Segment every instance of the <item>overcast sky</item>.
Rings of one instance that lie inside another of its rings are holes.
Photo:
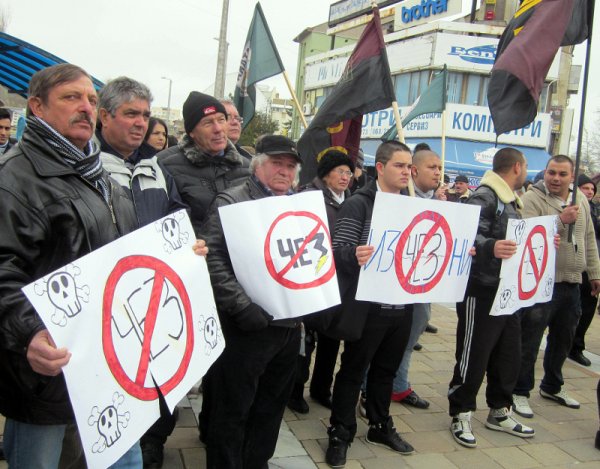
[[[212,0],[0,0],[0,5],[9,17],[7,32],[80,66],[102,81],[121,75],[127,75],[146,83],[151,89],[155,97],[154,105],[167,107],[168,83],[163,76],[171,78],[173,82],[171,106],[179,109],[191,90],[204,90],[214,83],[217,59],[219,33],[223,1]],[[331,0],[262,0],[261,4],[283,62],[291,81],[295,82],[298,45],[292,40],[307,27],[326,22]],[[229,51],[227,65],[227,73],[235,73],[238,69],[243,47],[255,5],[254,0],[230,0],[228,30]],[[592,55],[592,85],[588,102],[587,121],[595,120],[594,114],[600,106],[600,27],[595,30],[595,45]],[[265,82],[271,86],[276,86],[282,96],[290,96],[282,78],[274,78]],[[596,8],[596,24],[600,26],[600,11]],[[584,54],[583,49],[577,56],[579,63],[583,62]],[[579,105],[576,98],[572,106]]]

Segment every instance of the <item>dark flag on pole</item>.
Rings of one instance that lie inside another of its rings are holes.
[[[581,43],[588,37],[588,23],[591,19],[589,13],[592,0],[524,0],[505,30],[499,42],[488,90],[488,102],[495,129],[497,135],[526,126],[535,119],[539,97],[547,74],[559,47]]]
[[[303,160],[301,183],[309,182],[315,176],[318,161],[324,152],[332,148],[342,151],[355,160],[360,144],[362,125],[362,118],[364,114],[389,107],[396,100],[385,47],[378,9],[374,7],[372,19],[363,32],[350,57],[340,79],[323,103],[298,142],[298,148]]]
[[[255,83],[283,72],[284,68],[266,21],[260,3],[257,3],[246,40],[239,70],[234,96],[234,103],[244,121],[243,128],[251,121],[255,114],[256,92]]]

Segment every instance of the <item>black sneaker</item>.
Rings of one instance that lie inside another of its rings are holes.
[[[393,426],[391,417],[390,416],[386,422],[370,426],[366,438],[366,442],[376,445],[386,446],[392,450],[404,455],[414,454],[414,449],[408,442],[404,441]]]
[[[143,464],[143,469],[161,469],[163,464],[164,454],[163,444],[149,442],[145,442],[141,444]]]
[[[574,361],[583,366],[587,367],[591,366],[591,361],[584,355],[582,351],[571,351],[568,356],[570,359]]]
[[[438,332],[438,328],[435,326],[428,323],[426,327],[425,332],[426,332],[430,333],[435,334]]]
[[[417,342],[413,347],[413,350],[416,351],[421,351],[423,347],[420,343]]]
[[[348,438],[349,434],[346,430],[332,426],[328,428],[329,440],[329,444],[327,450],[326,449],[325,461],[331,468],[343,468],[346,463],[346,457],[348,449],[351,446]]]

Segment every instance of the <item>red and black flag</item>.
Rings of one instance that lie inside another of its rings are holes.
[[[308,127],[298,141],[298,150],[303,160],[301,183],[309,182],[316,174],[318,159],[329,149],[334,148],[348,154],[354,161],[361,143],[362,115],[388,107],[396,100],[385,47],[378,9],[374,7],[372,19],[363,32],[348,62],[340,79],[321,106]]]
[[[501,36],[499,43],[488,89],[488,103],[497,135],[526,126],[535,119],[539,97],[547,74],[559,47],[581,43],[588,37],[591,18],[590,11],[593,0],[523,0],[519,8]]]

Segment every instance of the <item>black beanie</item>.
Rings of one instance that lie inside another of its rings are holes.
[[[343,165],[347,165],[353,173],[355,169],[355,166],[350,157],[344,153],[340,151],[336,150],[329,150],[323,155],[319,161],[317,169],[317,174],[320,179],[323,179],[330,171],[339,166]]]
[[[189,134],[203,117],[217,113],[223,113],[227,119],[227,113],[224,105],[215,98],[209,95],[201,93],[196,91],[192,91],[184,103],[182,112],[184,121],[185,132]]]
[[[589,183],[593,185],[594,189],[594,194],[595,194],[597,190],[596,185],[590,177],[584,174],[580,174],[578,177],[578,182],[577,186],[579,187],[585,184]]]

